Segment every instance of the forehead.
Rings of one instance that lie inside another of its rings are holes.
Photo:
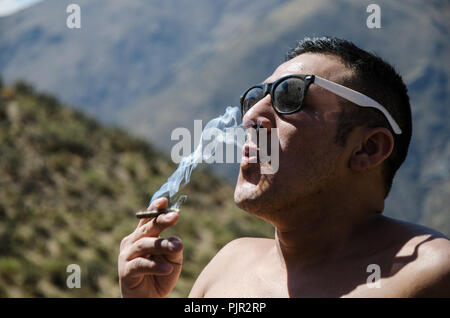
[[[338,57],[330,55],[311,53],[304,53],[278,66],[271,76],[266,79],[263,83],[271,83],[284,76],[291,74],[311,74],[320,76],[330,80],[335,80],[344,76],[350,75],[351,71],[347,69]]]

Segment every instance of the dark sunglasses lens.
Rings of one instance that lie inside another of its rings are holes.
[[[254,104],[255,104],[260,100],[263,98],[263,89],[261,88],[255,87],[248,91],[244,98],[242,105],[242,111],[244,115]]]
[[[282,113],[286,113],[293,112],[300,109],[304,96],[305,83],[302,79],[296,78],[289,78],[280,83],[276,88],[274,92],[274,100],[273,102],[276,110]]]

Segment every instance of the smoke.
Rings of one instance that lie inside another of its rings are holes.
[[[216,152],[219,145],[224,144],[236,145],[238,148],[242,148],[244,141],[238,138],[234,135],[226,132],[233,128],[242,128],[241,121],[241,113],[239,107],[227,107],[225,113],[221,116],[211,120],[206,125],[203,130],[197,147],[194,152],[187,156],[182,158],[175,172],[169,177],[167,181],[152,197],[149,206],[155,200],[162,197],[167,197],[172,208],[179,208],[186,198],[185,194],[176,199],[173,197],[178,193],[179,189],[190,181],[190,177],[192,172],[200,162],[204,161],[209,162]]]

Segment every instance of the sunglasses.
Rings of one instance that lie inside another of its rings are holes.
[[[370,97],[344,86],[314,75],[293,74],[285,76],[272,83],[256,85],[248,88],[240,98],[242,117],[254,105],[268,94],[271,96],[272,106],[278,114],[291,114],[300,110],[303,104],[304,99],[309,86],[313,83],[361,107],[371,107],[377,109],[383,113],[395,134],[401,134],[402,132],[399,126],[387,110],[381,105]]]

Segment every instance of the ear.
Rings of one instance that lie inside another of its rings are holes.
[[[349,162],[349,167],[356,171],[365,171],[376,167],[389,157],[392,152],[394,145],[394,140],[390,131],[385,128],[374,128],[366,130],[363,138],[356,148],[354,149]]]

